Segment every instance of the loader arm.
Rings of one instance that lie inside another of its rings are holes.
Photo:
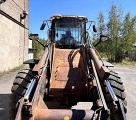
[[[20,114],[24,112],[25,114],[29,114],[29,116],[33,115],[35,114],[35,110],[36,110],[38,106],[38,102],[43,100],[40,99],[42,99],[45,93],[45,89],[47,81],[46,82],[47,72],[47,66],[49,65],[48,61],[50,60],[50,56],[51,48],[49,45],[48,47],[46,47],[41,59],[39,60],[38,64],[35,64],[34,69],[33,67],[32,73],[35,77],[35,78],[31,80],[27,90],[24,96],[24,97],[21,98],[18,102],[19,106],[16,117],[16,120],[20,120],[26,115]]]
[[[126,113],[125,115],[126,108],[124,104],[121,100],[117,98],[116,94],[114,92],[113,88],[111,87],[111,83],[109,81],[110,72],[107,65],[106,67],[101,60],[99,58],[95,50],[92,45],[87,45],[86,50],[87,48],[86,52],[87,50],[87,56],[91,56],[90,57],[86,57],[90,59],[90,63],[88,63],[88,66],[91,62],[91,64],[90,66],[92,67],[94,75],[96,80],[98,93],[102,103],[103,103],[103,108],[104,106],[105,111],[107,111],[107,115],[109,114],[110,116],[110,111],[107,106],[106,102],[103,92],[101,85],[102,87],[102,84],[105,84],[106,85],[112,99],[113,103],[114,110],[117,111],[117,108],[120,112],[120,116],[121,115],[123,120],[126,120]],[[87,61],[89,61],[88,59]]]

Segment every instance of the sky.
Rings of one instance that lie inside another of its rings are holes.
[[[53,14],[71,15],[76,15],[85,16],[89,19],[87,20],[92,20],[97,22],[97,19],[99,12],[103,12],[103,14],[105,17],[106,20],[108,17],[108,13],[113,2],[118,8],[122,8],[123,9],[123,13],[124,15],[128,13],[128,12],[130,13],[132,17],[136,15],[136,1],[134,0],[29,0],[29,32],[32,33],[36,33],[40,36],[38,37],[47,39],[47,27],[46,25],[46,29],[42,31],[40,31],[40,27],[43,21],[45,20],[49,20],[50,16],[55,15]]]

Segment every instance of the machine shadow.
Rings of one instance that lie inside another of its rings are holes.
[[[73,50],[69,53],[68,57],[69,69],[67,78],[68,78],[65,88],[65,89],[69,91],[68,92],[67,96],[69,104],[74,105],[79,101],[81,102],[82,101],[86,100],[87,93],[86,78],[87,80],[85,73],[85,63],[84,54],[82,50],[80,49],[74,49],[76,50]]]
[[[84,54],[85,54],[81,49],[77,49],[67,50],[63,51],[63,54],[60,54],[62,51],[57,49],[55,52],[57,57],[56,56],[55,62],[52,78],[51,80],[53,81],[51,86],[53,86],[52,89],[53,87],[52,91],[56,94],[61,94],[59,98],[58,96],[57,99],[54,99],[54,95],[51,99],[51,97],[45,97],[44,101],[48,109],[71,109],[73,105],[77,105],[77,102],[82,102],[87,101],[87,89],[86,82],[87,80],[85,66],[85,59]],[[58,91],[55,90],[58,89]]]
[[[9,120],[9,104],[10,94],[0,94],[0,120]]]

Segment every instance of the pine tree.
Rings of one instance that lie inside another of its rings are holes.
[[[121,47],[120,44],[120,37],[121,23],[121,19],[122,13],[121,9],[117,9],[117,6],[113,4],[112,4],[111,8],[109,12],[109,20],[107,24],[107,32],[110,39],[109,39],[107,47],[107,56],[109,60],[110,61],[121,62],[121,59],[122,61],[124,55],[123,55],[122,51],[123,52]]]

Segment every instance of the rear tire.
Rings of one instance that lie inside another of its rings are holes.
[[[19,100],[23,97],[27,89],[28,85],[29,84],[31,79],[35,77],[32,76],[32,71],[28,69],[23,69],[19,72],[17,73],[19,74],[17,74],[13,83],[13,85],[11,89],[11,93],[12,92],[10,96],[9,111],[10,116],[10,120],[14,120],[15,119],[17,110],[18,104],[17,104]]]
[[[108,79],[114,92],[118,99],[119,99],[123,102],[125,106],[127,106],[126,95],[123,83],[117,73],[113,71],[110,71],[110,75]],[[104,83],[104,92],[105,98],[107,105],[110,110],[111,114],[110,112],[111,116],[110,115],[111,120],[124,120],[122,117],[120,112],[122,111],[116,110],[118,111],[114,112],[113,105],[113,101],[111,96],[106,85]],[[125,111],[126,113],[126,110]]]

